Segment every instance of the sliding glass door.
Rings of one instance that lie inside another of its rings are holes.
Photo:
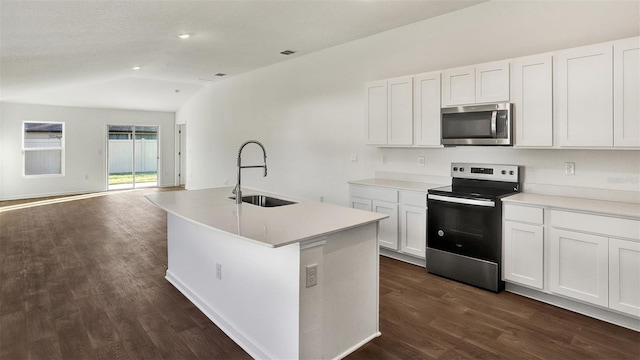
[[[144,187],[155,187],[158,183],[158,126],[112,125],[108,125],[108,189],[111,190]]]

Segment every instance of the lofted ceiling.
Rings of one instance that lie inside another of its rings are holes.
[[[70,106],[165,111],[173,112],[207,84],[309,53],[480,3],[484,1],[410,0],[342,0],[327,1],[299,0],[279,1],[267,0],[245,1],[160,1],[138,0],[116,1],[20,1],[0,0],[0,101]],[[296,50],[295,54],[286,56],[279,53],[284,50]],[[187,39],[180,39],[177,35],[186,33],[193,35]],[[224,72],[225,77],[215,76]]]

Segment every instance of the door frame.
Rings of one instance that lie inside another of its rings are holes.
[[[132,130],[131,134],[132,138],[132,187],[126,189],[137,189],[135,180],[136,168],[136,153],[135,144],[136,140],[135,137],[135,127],[153,127],[157,128],[156,138],[156,172],[157,176],[156,183],[156,187],[161,187],[161,182],[160,182],[162,171],[161,155],[161,125],[150,125],[142,124],[144,125],[116,124],[110,123],[112,124],[106,124],[106,139],[105,164],[106,168],[105,175],[105,191],[114,190],[117,189],[109,189],[110,160],[109,153],[109,126],[130,126]]]

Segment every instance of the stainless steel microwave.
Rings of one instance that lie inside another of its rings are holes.
[[[509,146],[513,144],[512,139],[512,103],[495,103],[489,104],[464,106],[444,108],[441,109],[441,140],[443,145],[496,145]]]

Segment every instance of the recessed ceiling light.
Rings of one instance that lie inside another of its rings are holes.
[[[142,68],[139,66],[135,66],[131,69],[136,70],[138,70]]]
[[[191,37],[193,35],[189,33],[184,33],[182,34],[178,34],[178,37],[181,39],[187,39]]]
[[[285,55],[291,55],[297,52],[293,50],[283,50],[285,51],[281,51],[280,54]]]

